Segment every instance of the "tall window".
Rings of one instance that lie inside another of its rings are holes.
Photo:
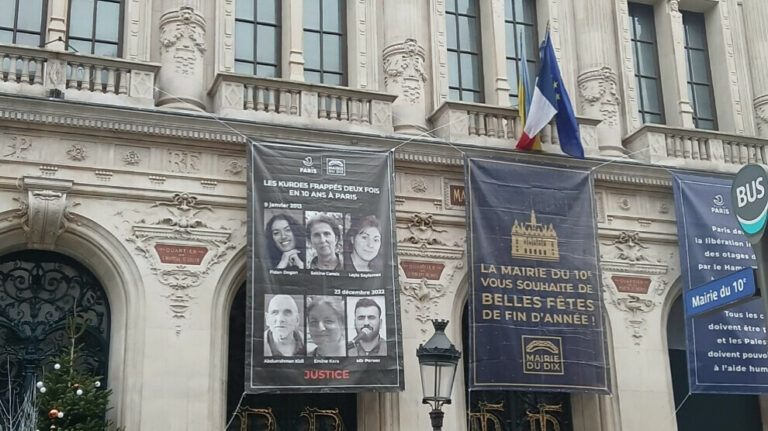
[[[446,26],[449,76],[449,98],[455,100],[478,102],[483,102],[483,93],[480,51],[479,14],[478,4],[477,0],[446,0]]]
[[[526,65],[531,87],[534,83],[536,72],[536,63],[538,58],[535,7],[535,0],[505,0],[506,60],[507,72],[510,88],[510,106],[518,106],[518,89],[520,66],[522,55],[521,49],[525,49]]]
[[[304,0],[303,8],[304,38],[304,77],[307,82],[334,85],[346,85],[344,44],[345,14],[344,0]]]
[[[68,40],[69,48],[81,53],[112,57],[118,57],[120,53],[120,47],[122,24],[122,0],[70,0],[68,24]]]
[[[31,46],[43,46],[45,23],[44,18],[47,5],[47,0],[0,0],[0,43],[8,43]]]
[[[706,37],[704,14],[684,11],[682,15],[685,35],[685,46],[687,71],[688,93],[693,109],[693,117],[694,123],[697,128],[713,130],[717,130],[716,113]]]
[[[280,25],[280,2],[276,0],[237,0],[235,18],[235,72],[265,77],[279,77]]]
[[[639,114],[643,123],[664,123],[664,116],[661,90],[660,85],[660,77],[654,19],[653,6],[635,3],[629,3],[629,11],[632,47],[634,58],[634,66],[636,82],[639,98]]]

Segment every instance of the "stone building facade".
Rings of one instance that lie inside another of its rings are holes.
[[[422,401],[416,347],[431,335],[430,318],[449,318],[448,336],[462,349],[462,320],[468,289],[462,153],[469,151],[527,161],[569,164],[594,169],[602,273],[612,365],[613,396],[570,395],[571,429],[579,431],[677,430],[667,338],[668,316],[682,290],[670,169],[683,169],[714,174],[733,174],[745,163],[765,163],[768,136],[768,9],[762,0],[477,0],[340,0],[335,30],[319,34],[342,34],[340,47],[323,46],[322,60],[337,51],[340,68],[317,73],[342,76],[334,85],[307,78],[317,53],[306,45],[313,36],[306,23],[317,0],[283,0],[269,26],[276,28],[269,76],[242,72],[248,64],[241,48],[248,27],[263,29],[259,19],[243,19],[245,0],[121,0],[117,20],[100,26],[101,15],[94,13],[93,54],[72,51],[76,24],[81,26],[77,0],[41,0],[39,43],[25,42],[21,14],[9,28],[15,38],[0,46],[0,256],[27,250],[51,251],[73,259],[92,272],[107,294],[111,316],[107,367],[113,407],[110,415],[127,430],[222,430],[231,416],[227,403],[231,308],[246,277],[246,138],[395,149],[398,259],[436,265],[426,272],[399,270],[406,390],[400,393],[362,393],[355,396],[356,422],[347,427],[364,431],[427,429],[430,421]],[[550,125],[542,133],[544,154],[514,151],[521,127],[516,101],[518,51],[506,27],[528,23],[534,49],[548,27],[577,116],[587,159],[564,158]],[[657,61],[651,77],[659,96],[655,102],[639,68],[639,10],[650,13]],[[451,405],[446,407],[446,430],[467,430],[467,396],[460,367]],[[198,262],[175,262],[155,246],[162,242],[209,250]],[[689,58],[703,49],[710,66],[702,85],[693,78]],[[100,37],[113,24],[117,30],[115,55],[97,55]],[[693,46],[686,31],[694,18],[703,23],[704,48]],[[510,17],[512,6],[525,3],[536,12],[529,18]],[[456,39],[466,26],[482,30],[469,35],[468,51]],[[709,102],[701,102],[697,84],[711,95]],[[653,103],[661,121],[648,121]]]

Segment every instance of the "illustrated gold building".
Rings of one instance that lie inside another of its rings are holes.
[[[511,230],[511,255],[518,258],[527,259],[551,261],[559,261],[559,255],[557,234],[552,225],[545,226],[541,223],[537,223],[535,213],[532,209],[530,222],[519,223],[516,219]]]

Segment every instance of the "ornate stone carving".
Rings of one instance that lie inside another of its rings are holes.
[[[214,228],[201,218],[202,213],[214,214],[214,209],[210,206],[198,204],[196,197],[186,193],[175,193],[169,201],[157,202],[149,208],[163,208],[166,212],[151,220],[141,219],[132,226],[131,234],[125,239],[134,245],[135,251],[146,259],[152,272],[160,283],[170,288],[170,292],[164,296],[168,301],[172,317],[179,320],[185,319],[191,302],[194,298],[192,292],[211,272],[215,266],[223,261],[236,246],[231,240],[231,229],[224,227]],[[191,264],[186,265],[163,263],[156,248],[158,244],[176,246],[180,248],[203,247],[207,250],[199,265]],[[181,330],[181,323],[175,327],[178,334]]]
[[[433,215],[425,213],[418,213],[412,215],[409,223],[404,227],[397,227],[400,229],[407,229],[409,234],[399,241],[416,245],[423,248],[433,245],[448,245],[440,237],[447,230],[434,227],[433,222]]]
[[[178,11],[172,11],[162,15],[160,21],[160,43],[166,53],[172,53],[176,64],[176,71],[184,75],[191,75],[198,58],[206,52],[205,33],[205,21],[201,15],[188,6],[181,6]]]
[[[411,190],[416,193],[422,194],[427,192],[428,189],[426,184],[423,178],[417,177],[411,179]]]
[[[669,0],[669,4],[670,12],[675,14],[679,14],[679,5],[678,0]]]
[[[20,207],[14,215],[15,218],[19,218],[23,229],[26,234],[28,248],[53,250],[57,239],[67,228],[69,223],[74,221],[74,217],[69,210],[80,204],[67,201],[67,193],[74,183],[70,180],[56,180],[38,177],[24,177],[19,184],[22,191],[22,199],[16,199]]]
[[[131,166],[135,166],[141,163],[141,155],[137,152],[133,150],[128,150],[130,151],[126,152],[122,159],[125,165]]]
[[[167,153],[168,157],[168,168],[170,172],[177,173],[196,173],[200,171],[200,161],[202,157],[202,153],[198,152],[193,152],[169,150]]]
[[[224,171],[229,174],[234,176],[238,176],[246,169],[246,164],[244,160],[236,159],[226,159],[221,162],[225,165]]]
[[[408,38],[402,43],[394,44],[385,48],[383,52],[383,60],[385,89],[389,92],[402,95],[403,99],[412,104],[418,103],[424,93],[424,85],[427,79],[424,67],[425,57],[425,50],[412,38]]]
[[[757,128],[760,136],[764,137],[768,137],[768,95],[763,95],[754,99],[754,105],[756,121]]]
[[[581,98],[583,111],[587,113],[599,113],[602,120],[607,124],[615,127],[618,123],[619,104],[620,100],[618,94],[618,80],[615,72],[609,66],[604,66],[598,69],[594,69],[583,73],[578,77],[578,85]]]
[[[25,160],[27,157],[27,151],[31,148],[32,144],[30,137],[18,136],[12,136],[9,143],[8,141],[4,146],[0,156],[10,158],[21,160]]]
[[[617,309],[628,314],[625,320],[628,329],[630,329],[632,338],[635,345],[640,345],[645,332],[646,320],[644,316],[655,308],[656,304],[651,300],[643,299],[636,295],[631,294],[617,298],[613,298],[612,303]]]
[[[611,242],[603,243],[605,245],[610,245],[614,246],[616,250],[614,258],[615,259],[631,262],[647,262],[648,260],[643,254],[643,250],[648,249],[649,248],[639,240],[639,232],[621,232],[618,238]]]
[[[83,161],[88,158],[87,150],[85,146],[81,144],[73,144],[70,148],[66,153],[67,153],[69,159],[75,161]]]
[[[435,310],[439,304],[439,300],[446,295],[447,291],[446,287],[442,283],[431,282],[425,279],[415,282],[401,282],[401,294],[405,297],[407,306],[403,309],[409,314],[412,312],[417,321],[422,324],[422,332],[426,332],[428,328],[424,325],[431,320],[438,317]]]

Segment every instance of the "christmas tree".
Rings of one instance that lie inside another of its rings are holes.
[[[75,313],[67,322],[67,329],[69,344],[61,355],[53,359],[53,364],[44,371],[43,379],[37,383],[38,396],[37,400],[38,412],[37,429],[41,431],[55,430],[70,431],[101,431],[114,429],[112,423],[105,418],[111,391],[101,386],[100,377],[83,371],[82,359],[77,339],[87,329],[87,323]]]

